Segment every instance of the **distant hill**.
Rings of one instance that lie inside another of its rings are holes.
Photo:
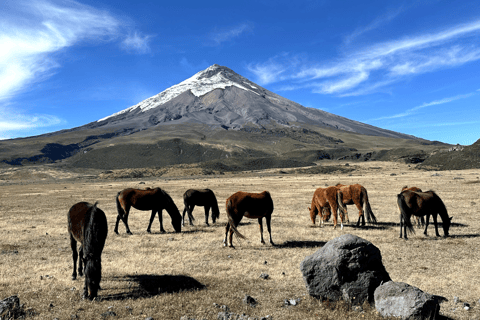
[[[480,168],[480,139],[471,145],[463,147],[461,146],[452,147],[442,152],[438,152],[427,158],[422,164],[419,168],[437,168],[441,170],[452,170],[471,169],[475,169]]]

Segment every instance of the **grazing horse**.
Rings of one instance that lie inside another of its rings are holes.
[[[448,237],[449,229],[451,222],[451,217],[448,216],[447,210],[443,202],[437,194],[433,191],[421,192],[406,190],[397,195],[397,202],[400,212],[400,238],[402,238],[402,228],[403,226],[404,236],[407,240],[407,227],[409,232],[415,233],[410,220],[411,215],[420,216],[426,215],[426,220],[424,234],[427,235],[427,228],[429,224],[429,218],[432,214],[435,228],[436,236],[439,236],[437,222],[437,214],[439,214],[442,219],[442,225],[444,232],[444,237]]]
[[[144,211],[152,210],[147,232],[151,234],[151,226],[157,211],[160,224],[160,231],[164,233],[162,214],[163,209],[166,209],[171,218],[171,222],[176,232],[181,232],[181,221],[182,219],[179,211],[172,199],[164,190],[157,188],[152,189],[148,188],[146,190],[127,188],[118,193],[116,199],[118,214],[114,231],[118,235],[118,227],[120,219],[122,220],[126,228],[127,234],[132,234],[128,225],[128,216],[131,207]]]
[[[371,208],[368,198],[367,190],[363,186],[359,184],[347,185],[337,184],[337,194],[339,205],[341,202],[344,206],[348,205],[355,204],[359,212],[359,217],[356,226],[360,226],[360,220],[362,220],[362,226],[365,226],[365,213],[369,223],[377,223],[376,218]],[[345,211],[346,219],[348,222],[348,214],[345,206]]]
[[[68,213],[68,229],[72,251],[73,261],[73,267],[72,280],[76,280],[77,276],[76,264],[78,256],[77,249],[77,242],[80,242],[80,257],[78,267],[78,273],[81,277],[85,271],[85,283],[83,297],[93,300],[97,295],[100,286],[101,276],[101,257],[108,231],[107,220],[105,214],[101,209],[97,208],[97,203],[92,204],[85,202],[79,202],[71,207]],[[85,268],[83,269],[82,262]]]
[[[419,217],[415,216],[416,224],[418,228],[425,225],[425,220],[423,216],[421,217]],[[401,191],[402,192],[408,190],[417,192],[421,192],[423,191],[419,188],[417,187],[412,187],[404,186]]]
[[[338,202],[337,195],[337,188],[332,186],[325,188],[318,188],[316,189],[312,198],[312,203],[310,208],[308,208],[310,212],[310,217],[314,225],[315,223],[317,213],[320,217],[321,224],[323,225],[324,221],[328,221],[332,212],[333,212],[334,228],[336,228],[337,224],[337,212],[339,208],[341,212],[340,214],[341,220],[341,229],[343,229],[343,220],[344,216],[343,214],[346,210],[342,203]]]
[[[265,216],[267,228],[269,235],[269,240],[272,245],[274,245],[271,235],[271,216],[274,209],[273,202],[269,192],[264,190],[262,193],[248,193],[239,191],[229,197],[226,201],[226,211],[228,220],[226,226],[226,230],[224,242],[224,246],[228,246],[233,247],[232,240],[233,233],[244,240],[246,238],[236,228],[244,216],[253,219],[258,219],[262,244],[266,244],[263,238],[263,225],[262,220]],[[229,243],[227,241],[227,236],[230,230]]]
[[[215,195],[213,191],[209,189],[190,189],[185,192],[183,196],[184,202],[185,207],[182,216],[182,226],[184,226],[185,220],[185,213],[188,212],[189,221],[190,225],[193,225],[192,220],[194,220],[192,213],[195,205],[199,206],[203,206],[205,211],[205,224],[209,227],[208,218],[210,207],[212,210],[212,220],[214,224],[218,218],[220,213],[217,200]]]

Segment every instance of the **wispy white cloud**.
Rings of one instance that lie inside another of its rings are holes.
[[[29,1],[17,1],[10,8],[7,1],[6,9],[8,14],[3,13],[0,19],[0,76],[0,100],[6,100],[30,83],[51,75],[61,64],[54,58],[54,54],[66,48],[83,41],[108,41],[117,37],[120,26],[120,22],[108,13],[73,1],[64,2],[41,0],[33,0]]]
[[[375,19],[370,23],[365,26],[357,28],[356,30],[349,35],[345,37],[344,42],[347,46],[358,37],[373,30],[377,29],[386,24],[394,19],[405,10],[404,7],[397,8],[399,9],[389,11],[383,15]]]
[[[209,41],[207,42],[211,45],[218,46],[225,42],[230,41],[236,38],[245,33],[253,31],[253,24],[250,22],[245,22],[241,24],[227,29],[220,30],[216,30],[210,33],[208,37]]]
[[[121,48],[126,51],[132,53],[144,54],[149,53],[151,52],[150,45],[150,40],[154,37],[150,35],[143,35],[143,36],[137,32],[132,33],[134,34],[130,34],[123,40],[121,44]]]
[[[364,48],[356,50],[336,59],[321,63],[304,60],[299,62],[294,56],[290,57],[284,55],[274,57],[262,63],[250,64],[246,67],[253,73],[261,84],[268,84],[287,80],[295,82],[283,86],[288,89],[311,87],[314,92],[324,94],[335,94],[341,96],[361,95],[369,93],[409,77],[441,69],[459,66],[480,59],[480,20],[436,31],[374,44]]]
[[[470,92],[472,93],[463,94],[445,98],[439,100],[435,100],[430,102],[424,103],[418,106],[405,110],[404,112],[389,116],[382,117],[369,120],[370,121],[374,121],[390,119],[394,119],[406,117],[414,114],[418,112],[418,110],[428,107],[433,106],[439,105],[459,100],[468,98],[476,94],[476,92]]]

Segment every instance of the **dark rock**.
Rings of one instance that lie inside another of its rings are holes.
[[[307,256],[302,262],[300,266],[307,289],[310,295],[319,299],[324,300],[337,301],[341,299],[353,305],[361,305],[366,301],[373,305],[374,299],[374,291],[382,282],[386,282],[391,280],[383,265],[380,250],[370,242],[366,240],[350,234],[345,234],[330,241],[322,248],[310,256]]]
[[[438,300],[435,296],[428,294],[417,288],[405,283],[390,281],[381,285],[376,289],[374,294],[375,298],[375,306],[377,311],[384,317],[398,317],[405,320],[424,319],[434,319],[438,317],[438,313],[440,308]]]
[[[20,306],[20,301],[18,297],[16,296],[11,296],[1,301],[0,302],[0,319],[13,319],[21,317],[25,314],[25,311],[23,310],[23,306]]]
[[[260,274],[260,278],[261,278],[265,280],[267,280],[269,277],[270,276],[266,273],[262,273]]]
[[[255,307],[257,305],[257,301],[252,297],[248,295],[245,295],[244,299],[243,300],[244,303],[253,307]]]

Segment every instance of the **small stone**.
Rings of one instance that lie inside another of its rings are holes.
[[[117,316],[115,312],[111,311],[107,311],[107,312],[101,314],[102,317],[105,318],[111,316],[115,317],[116,316]]]
[[[153,317],[148,317],[146,318],[144,319],[146,320],[154,320]]]
[[[265,266],[267,263],[266,259],[264,262]]]
[[[453,300],[456,305],[460,300],[459,299],[459,297],[455,296],[454,296],[454,300]]]
[[[270,276],[266,273],[261,273],[260,278],[263,278],[261,279],[267,280],[269,277]]]
[[[469,310],[470,308],[470,307],[469,303],[465,303],[467,302],[463,303],[463,306],[465,310]]]
[[[294,299],[290,299],[289,301],[290,305],[296,306],[298,302]]]

